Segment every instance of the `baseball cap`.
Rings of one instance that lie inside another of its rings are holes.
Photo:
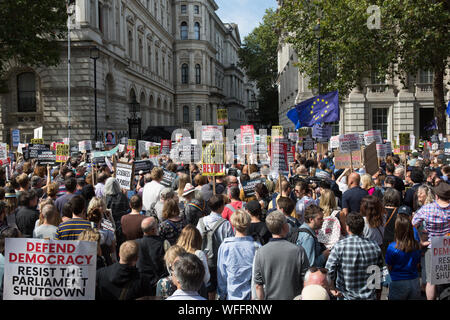
[[[405,205],[403,205],[399,207],[398,212],[399,214],[412,215],[412,211],[410,207]]]

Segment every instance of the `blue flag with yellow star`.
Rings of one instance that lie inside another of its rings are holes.
[[[332,122],[339,121],[339,107],[338,90],[333,92],[313,97],[302,102],[297,105],[287,113],[287,117],[296,125],[296,129],[303,127],[312,127],[315,123]]]

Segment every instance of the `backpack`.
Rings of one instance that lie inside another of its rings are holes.
[[[324,244],[319,242],[317,237],[311,230],[304,228],[299,228],[297,234],[296,233],[296,238],[298,238],[299,233],[302,232],[303,232],[307,233],[313,237],[315,243],[319,243],[320,247],[320,252],[322,252],[327,249]]]
[[[159,219],[155,208],[156,202],[153,202],[150,206],[150,208],[146,211],[145,216],[148,217],[154,217],[159,224]]]
[[[277,210],[277,206],[276,199],[278,195],[279,194],[273,194],[276,195],[272,197],[272,208],[267,210],[267,214],[271,213],[272,212]]]
[[[219,240],[217,237],[216,232],[221,225],[227,221],[226,219],[220,218],[214,225],[212,229],[207,228],[204,222],[203,218],[199,220],[199,225],[201,230],[202,240],[202,250],[205,254],[207,258],[208,267],[213,269],[217,268],[217,258],[218,250],[220,245]]]
[[[319,231],[317,237],[318,241],[323,244],[329,249],[331,249],[335,243],[342,239],[341,230],[340,220],[336,217],[340,210],[334,210],[329,217],[325,217],[322,227]]]

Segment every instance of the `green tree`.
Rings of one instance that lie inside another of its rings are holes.
[[[244,42],[238,53],[240,62],[239,66],[245,70],[246,74],[251,81],[255,81],[259,92],[259,101],[260,114],[262,122],[266,124],[270,123],[274,124],[278,123],[278,89],[276,84],[277,74],[277,55],[278,37],[276,33],[276,12],[272,9],[267,9],[263,19],[262,23],[244,38]]]
[[[0,80],[4,75],[9,64],[8,61],[15,60],[22,65],[35,66],[41,65],[50,66],[59,64],[60,50],[60,44],[58,40],[64,38],[67,27],[66,0],[1,0],[0,6]]]
[[[438,119],[439,132],[445,133],[444,75],[449,62],[450,42],[449,32],[450,20],[450,6],[448,1],[440,0],[392,0],[388,1],[352,0],[321,1],[317,0],[284,0],[277,14],[277,26],[281,29],[284,41],[292,44],[299,55],[298,69],[310,77],[310,87],[317,87],[318,83],[317,47],[318,43],[314,30],[320,21],[321,69],[321,86],[323,92],[339,89],[340,96],[347,96],[354,87],[362,87],[364,80],[372,74],[385,75],[391,78],[398,76],[405,87],[407,74],[415,75],[420,70],[434,70],[433,86],[435,115]],[[372,5],[377,5],[380,11],[380,28],[369,28],[373,12],[367,10]]]

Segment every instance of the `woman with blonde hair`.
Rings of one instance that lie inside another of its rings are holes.
[[[202,237],[199,230],[194,226],[190,224],[183,228],[179,237],[176,244],[184,248],[186,252],[194,254],[199,257],[202,262],[205,269],[205,273],[203,283],[204,281],[205,289],[210,279],[210,274],[209,270],[206,256],[202,250]]]
[[[170,296],[175,292],[177,288],[172,281],[172,274],[173,270],[172,266],[175,261],[177,257],[186,252],[184,248],[178,245],[173,245],[165,252],[164,259],[168,273],[168,276],[162,278],[157,282],[156,289],[156,296],[165,299]]]
[[[190,181],[189,175],[184,173],[181,173],[179,176],[178,185],[178,189],[177,191],[180,202],[185,202],[185,200],[183,197],[184,189],[187,183],[191,182]]]
[[[369,195],[373,195],[379,198],[380,199],[382,199],[382,194],[380,190],[378,189],[377,188],[373,180],[371,175],[366,173],[361,176],[361,188],[367,191]]]
[[[99,230],[92,228],[88,228],[83,231],[79,234],[78,239],[80,241],[89,241],[96,242],[97,244],[97,262],[96,267],[97,271],[99,269],[107,266],[105,259],[102,254],[102,250],[100,244],[101,240],[101,236]]]

